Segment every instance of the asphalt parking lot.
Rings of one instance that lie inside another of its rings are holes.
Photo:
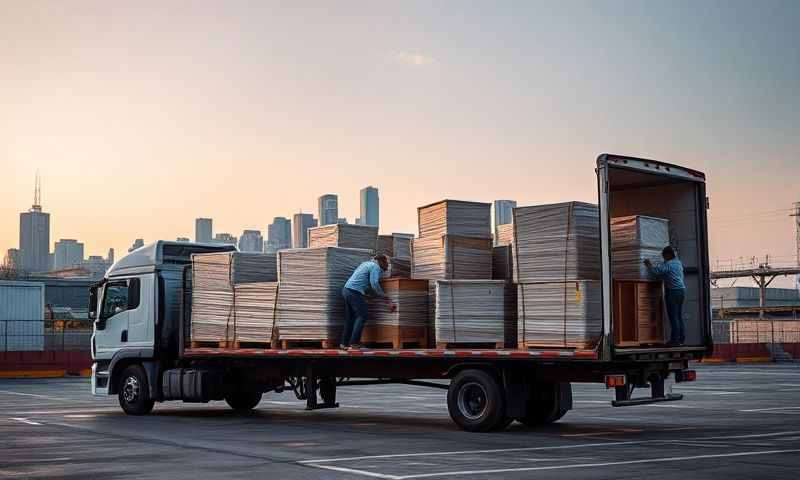
[[[648,476],[679,479],[730,478],[797,479],[800,466],[800,365],[720,365],[698,368],[698,382],[673,386],[673,391],[686,394],[684,401],[614,409],[609,403],[612,394],[600,385],[574,385],[575,408],[556,424],[534,430],[515,423],[507,431],[478,435],[458,430],[448,417],[443,390],[393,385],[342,388],[338,394],[342,408],[309,412],[290,392],[266,394],[255,413],[235,416],[222,401],[208,404],[159,403],[149,417],[128,417],[117,406],[116,397],[92,398],[87,378],[36,380],[0,380],[0,478],[272,478],[276,479],[345,478],[413,479],[418,478],[642,478]]]

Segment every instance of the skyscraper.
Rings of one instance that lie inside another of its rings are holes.
[[[50,267],[49,249],[50,241],[50,217],[49,213],[42,212],[41,201],[40,179],[37,172],[34,203],[28,212],[20,213],[20,226],[19,237],[20,263],[19,268],[24,271],[35,272],[47,271]]]
[[[267,249],[268,253],[273,253],[283,249],[292,248],[292,222],[288,218],[282,217],[274,217],[273,222],[268,225],[267,234]]]
[[[84,244],[74,239],[62,239],[55,243],[54,254],[54,264],[53,268],[56,270],[79,266],[83,263],[84,257]]]
[[[293,248],[308,248],[308,229],[311,228],[316,227],[318,223],[312,214],[302,213],[294,214],[292,222],[292,244]]]
[[[107,256],[106,261],[109,266],[113,265],[113,264],[115,260],[115,252],[114,248],[109,248]]]
[[[332,224],[336,224],[338,219],[338,197],[334,194],[326,194],[318,198],[318,211],[319,225],[322,226]]]
[[[494,234],[497,239],[497,226],[512,223],[513,215],[511,210],[517,206],[517,202],[512,200],[495,200],[493,208],[494,212]]]
[[[211,243],[213,236],[213,220],[210,218],[197,218],[195,222],[195,242],[202,243]]]
[[[237,238],[228,233],[220,232],[215,235],[211,242],[212,243],[231,245],[237,245]]]
[[[240,237],[238,247],[241,252],[263,252],[263,238],[259,230],[244,230],[242,235]]]
[[[364,225],[375,226],[379,226],[379,200],[378,189],[371,186],[369,186],[360,190],[360,223]]]

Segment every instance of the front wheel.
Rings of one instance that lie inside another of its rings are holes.
[[[505,407],[505,399],[497,380],[492,376],[483,370],[470,369],[461,372],[452,380],[448,390],[447,402],[450,415],[454,422],[462,429],[473,432],[486,432],[506,426]]]
[[[126,414],[133,415],[143,415],[148,413],[154,408],[154,401],[150,397],[149,386],[147,376],[144,368],[140,365],[131,365],[124,369],[121,377],[118,392],[119,404]]]
[[[236,391],[238,392],[231,393],[225,396],[225,400],[232,409],[238,412],[246,412],[255,408],[260,402],[262,398],[262,392]]]

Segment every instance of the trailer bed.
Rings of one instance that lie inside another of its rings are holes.
[[[339,357],[391,357],[456,358],[506,358],[539,359],[565,359],[598,360],[599,356],[597,350],[558,350],[480,349],[363,349],[359,350],[321,349],[223,348],[188,348],[184,350],[184,357],[194,358],[199,357],[310,357],[322,358]]]

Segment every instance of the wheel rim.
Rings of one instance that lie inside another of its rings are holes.
[[[461,387],[458,393],[458,400],[457,402],[460,413],[469,420],[476,420],[482,417],[485,413],[488,407],[487,397],[487,393],[483,386],[475,382],[470,382]]]
[[[135,376],[131,376],[126,378],[123,387],[123,397],[127,403],[133,403],[137,401],[139,397],[140,389],[138,380]]]

